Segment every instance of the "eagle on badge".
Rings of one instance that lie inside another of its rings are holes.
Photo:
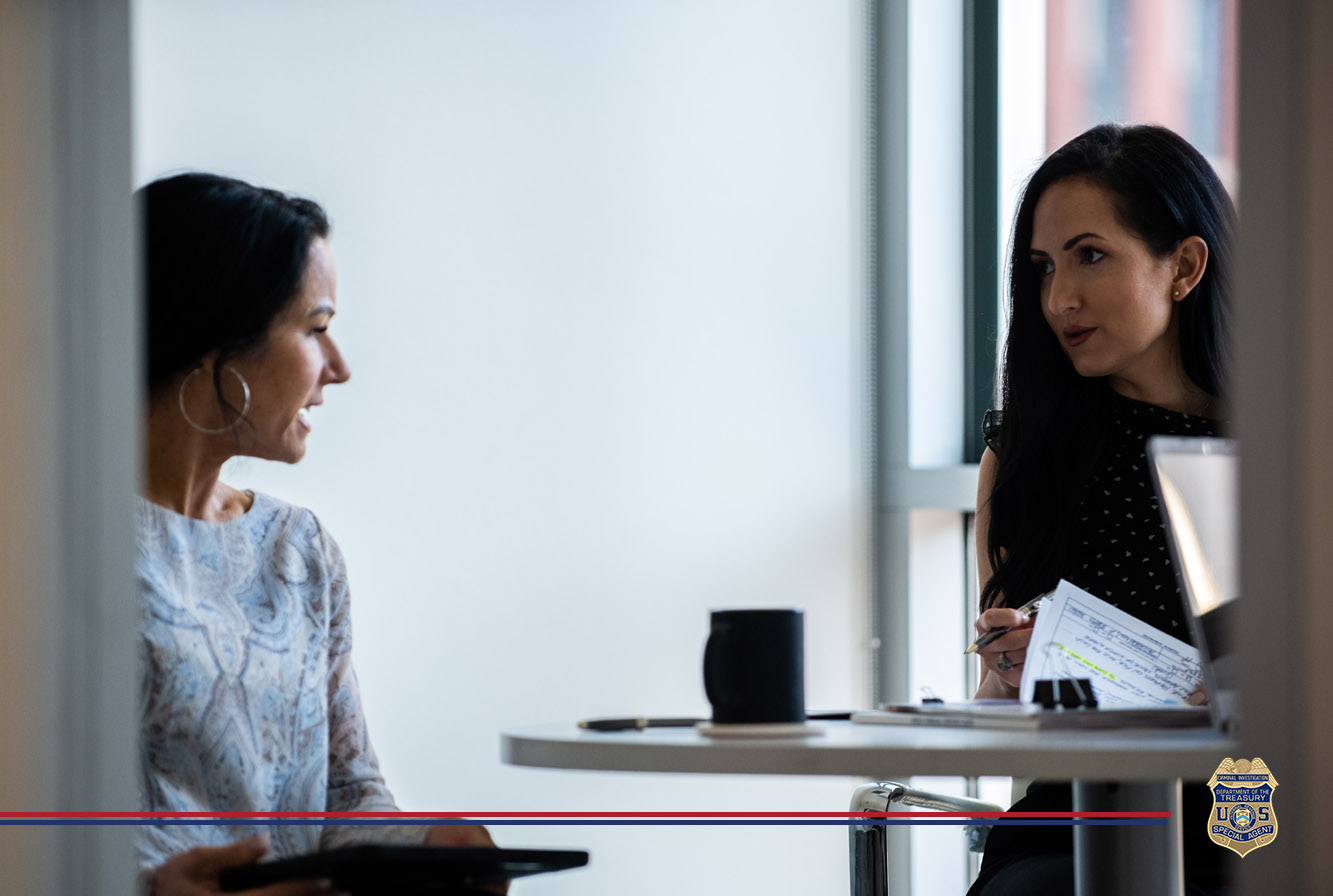
[[[1261,758],[1250,760],[1225,758],[1207,783],[1213,794],[1213,809],[1208,822],[1208,835],[1213,842],[1231,850],[1243,857],[1253,850],[1271,843],[1277,835],[1278,823],[1272,803],[1274,790],[1279,784]]]

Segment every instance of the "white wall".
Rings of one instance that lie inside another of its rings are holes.
[[[136,181],[184,168],[213,169],[319,198],[334,216],[341,305],[335,328],[354,371],[350,384],[328,391],[302,465],[238,464],[230,480],[313,507],[342,543],[352,576],[357,660],[377,749],[402,806],[422,810],[843,810],[854,781],[577,773],[506,768],[497,759],[500,729],[597,715],[707,713],[698,670],[710,607],[789,604],[807,608],[807,701],[813,709],[866,702],[866,560],[861,266],[861,4],[848,0],[386,2],[195,2],[136,0],[135,15]],[[846,890],[845,829],[838,827],[497,827],[502,844],[589,847],[591,868],[517,885],[518,893],[828,893]]]

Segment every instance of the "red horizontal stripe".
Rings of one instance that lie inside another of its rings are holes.
[[[275,812],[197,812],[0,812],[0,819],[223,819],[401,819],[405,820],[515,818],[849,818],[995,818],[1063,819],[1090,818],[1115,819],[1163,819],[1171,817],[1169,812],[825,812],[587,812]]]

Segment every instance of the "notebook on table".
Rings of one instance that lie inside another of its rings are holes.
[[[1210,722],[1209,711],[1202,707],[1172,706],[1119,707],[1103,709],[1049,710],[1032,703],[1025,704],[1015,700],[975,700],[952,703],[890,704],[879,709],[853,713],[852,722],[863,724],[914,725],[936,727],[962,727],[1013,730],[1018,731],[1141,728],[1186,728],[1207,726]]]

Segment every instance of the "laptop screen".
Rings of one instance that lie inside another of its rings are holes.
[[[1214,722],[1221,728],[1231,728],[1238,715],[1235,699],[1237,681],[1234,666],[1235,602],[1239,595],[1238,505],[1239,461],[1236,441],[1222,438],[1155,436],[1149,440],[1148,449],[1163,518],[1195,644],[1199,652]]]

